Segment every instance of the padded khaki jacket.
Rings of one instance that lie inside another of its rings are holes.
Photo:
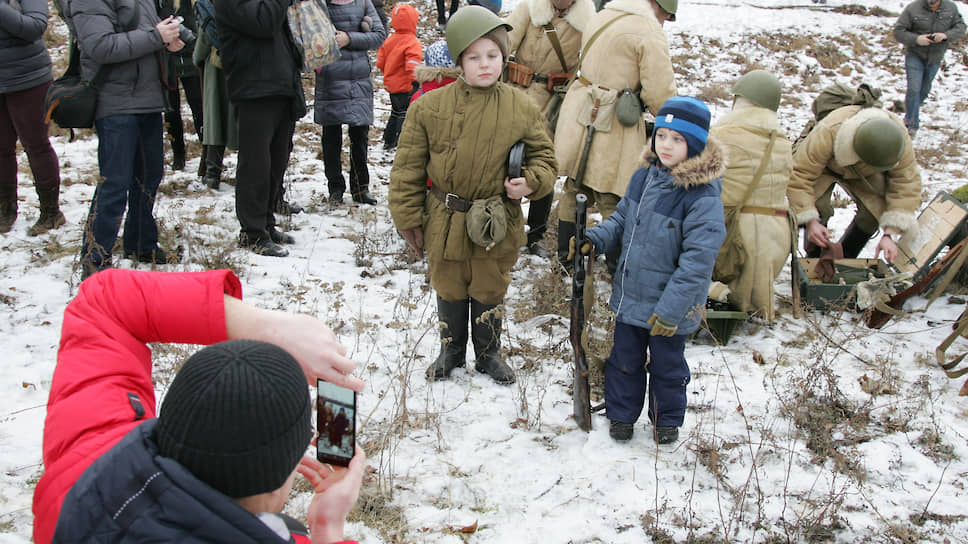
[[[472,242],[466,233],[464,213],[447,209],[442,201],[427,190],[428,178],[437,186],[464,199],[477,200],[505,194],[504,181],[507,175],[508,154],[513,144],[523,139],[526,147],[523,173],[535,199],[549,194],[554,187],[556,166],[553,146],[544,127],[545,123],[537,107],[524,93],[500,82],[488,88],[471,87],[462,78],[453,83],[427,93],[411,104],[404,123],[390,176],[389,207],[396,228],[403,231],[422,226],[428,259],[456,261],[488,256],[499,257],[517,252],[525,243],[524,223],[520,202],[503,199],[508,221],[508,233],[504,240],[488,251]]]
[[[900,119],[880,108],[866,108],[862,110],[861,106],[844,106],[832,112],[815,126],[793,156],[793,170],[787,194],[798,225],[804,225],[812,219],[821,219],[815,205],[816,199],[831,182],[838,182],[856,200],[860,201],[878,221],[881,228],[892,227],[903,233],[917,226],[915,214],[921,204],[921,178],[912,143]],[[901,127],[905,142],[905,150],[898,164],[888,171],[879,172],[862,162],[853,150],[852,142],[858,128],[866,119],[886,115]]]
[[[527,0],[519,2],[506,21],[514,28],[509,33],[510,49],[516,61],[533,69],[537,75],[545,76],[549,73],[572,72],[577,68],[582,38],[582,33],[588,21],[596,13],[592,0],[575,0],[565,17],[556,17],[550,0]],[[522,88],[543,111],[552,95],[544,81],[534,81],[528,88]],[[549,23],[553,26],[567,65],[563,68],[552,42],[551,35],[547,33],[544,27]]]
[[[730,291],[729,301],[744,311],[754,312],[771,322],[774,318],[775,308],[773,283],[785,265],[791,249],[791,233],[786,192],[792,168],[791,144],[779,126],[776,112],[755,105],[738,103],[734,109],[722,116],[709,133],[724,146],[727,165],[723,183],[722,198],[725,207],[744,206],[739,215],[735,234],[729,231],[727,238],[736,234],[743,241],[745,262],[740,275],[728,284]],[[764,173],[748,198],[743,200],[759,168],[769,144],[771,131],[776,133],[773,149],[765,164]]]
[[[614,117],[614,103],[623,88],[635,89],[653,116],[665,101],[677,93],[666,37],[654,14],[648,0],[612,0],[606,7],[591,18],[583,34],[583,45],[603,26],[619,16],[630,14],[608,26],[590,47],[582,64],[581,75],[595,85],[588,85],[579,79],[573,82],[563,102],[555,135],[555,147],[559,164],[559,174],[574,178],[577,172],[586,138],[586,126],[596,97],[603,100],[595,125],[597,130],[590,147],[584,184],[593,190],[622,196],[634,171],[641,165],[639,155],[647,143],[644,119],[630,127],[622,126]]]

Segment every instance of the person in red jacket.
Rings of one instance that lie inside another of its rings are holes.
[[[314,385],[318,378],[359,391],[364,382],[350,375],[355,366],[330,329],[313,317],[254,308],[242,302],[240,281],[230,270],[172,273],[120,270],[103,271],[85,280],[65,312],[57,364],[53,375],[43,436],[44,473],[36,487],[33,502],[35,542],[125,541],[214,542],[270,542],[276,537],[308,543],[304,526],[278,513],[286,501],[296,470],[308,478],[316,493],[306,513],[313,542],[340,542],[346,516],[358,497],[366,456],[360,448],[346,469],[335,469],[304,454],[311,440],[311,403],[306,381]],[[156,419],[150,348],[152,341],[209,345],[188,358],[174,378]]]
[[[391,150],[396,147],[400,132],[410,101],[411,95],[416,91],[415,67],[421,62],[422,46],[416,36],[418,13],[411,4],[396,4],[391,13],[391,24],[394,31],[378,50],[376,66],[384,73],[384,85],[390,94],[391,114],[384,131],[384,150]]]

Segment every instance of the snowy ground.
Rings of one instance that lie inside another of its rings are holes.
[[[309,208],[290,220],[297,242],[286,259],[261,258],[233,247],[237,232],[232,185],[211,192],[196,182],[197,147],[185,172],[167,173],[156,207],[166,245],[184,248],[186,264],[168,267],[179,271],[229,265],[241,276],[247,300],[261,306],[314,314],[331,323],[351,352],[368,387],[359,398],[358,427],[374,472],[365,494],[369,508],[346,535],[364,542],[641,542],[669,537],[665,542],[967,542],[968,400],[957,395],[963,381],[948,379],[933,361],[933,353],[966,303],[941,298],[925,311],[923,297],[908,303],[912,312],[877,331],[867,330],[852,313],[790,315],[788,272],[778,279],[780,316],[774,326],[747,322],[725,347],[703,336],[686,347],[694,378],[689,387],[690,408],[679,444],[657,448],[640,422],[632,442],[620,446],[609,439],[605,417],[596,414],[590,434],[578,430],[570,416],[571,360],[566,317],[553,312],[566,290],[544,261],[522,256],[509,296],[504,342],[520,380],[512,387],[497,386],[486,377],[458,370],[451,381],[428,386],[422,372],[437,351],[434,297],[425,282],[423,264],[408,265],[385,208],[390,160],[377,140],[389,112],[389,97],[380,87],[371,153],[371,190],[381,203],[378,207],[326,206],[318,130],[309,115],[300,123],[288,176],[290,200]],[[889,15],[847,15],[842,2],[683,0],[675,23],[666,24],[680,92],[711,99],[714,119],[728,110],[728,89],[737,76],[756,66],[778,72],[787,91],[779,111],[782,127],[794,138],[808,119],[810,98],[827,83],[873,81],[885,90],[885,104],[904,99],[903,58],[889,31],[905,2],[863,0],[853,5],[886,10]],[[31,532],[30,494],[40,474],[43,418],[64,307],[78,289],[77,250],[96,174],[96,138],[85,134],[76,142],[53,138],[62,166],[62,204],[69,224],[51,234],[31,239],[24,231],[36,218],[36,200],[25,157],[20,156],[20,217],[11,232],[0,237],[0,352],[4,353],[0,399],[0,542],[26,542]],[[924,201],[964,183],[967,59],[964,44],[950,52],[922,114],[923,127],[915,144],[923,170]],[[433,8],[419,0],[423,41],[435,40]],[[832,222],[836,237],[850,221],[851,209],[840,210]],[[163,365],[185,356],[187,349],[156,350]],[[291,511],[298,515],[309,495],[298,494]],[[817,57],[838,58],[845,60],[824,68]],[[147,268],[116,257],[117,266]],[[949,351],[959,353],[968,348],[960,339]],[[606,297],[608,285],[600,282],[599,298]],[[227,175],[234,177],[234,155]]]

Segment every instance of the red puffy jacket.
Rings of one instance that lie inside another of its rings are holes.
[[[376,66],[384,73],[384,85],[389,93],[410,93],[415,80],[414,69],[422,61],[422,47],[415,34],[417,26],[418,14],[415,8],[408,4],[397,4],[391,12],[393,32],[378,50]]]

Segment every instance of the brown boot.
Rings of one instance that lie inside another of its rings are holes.
[[[40,215],[36,222],[28,229],[27,234],[30,236],[36,236],[45,233],[50,230],[58,228],[66,223],[66,218],[59,209],[59,188],[49,189],[39,189],[38,187],[37,191],[40,203]]]
[[[16,185],[0,186],[0,233],[5,233],[10,231],[17,217],[18,207],[16,191]]]

